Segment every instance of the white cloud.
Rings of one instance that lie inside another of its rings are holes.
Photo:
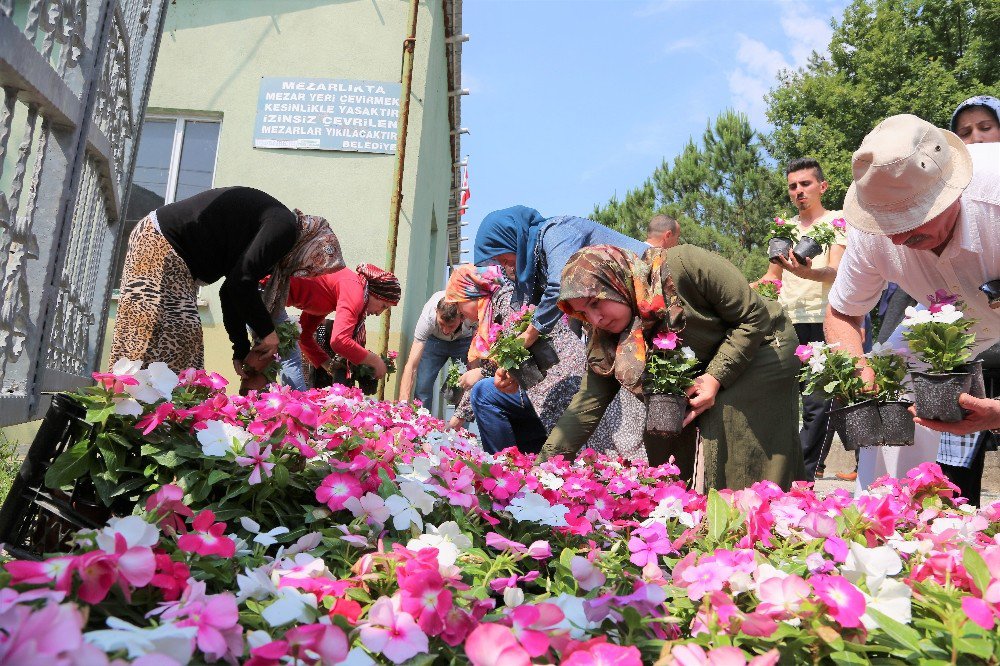
[[[752,124],[758,127],[766,126],[766,104],[763,96],[776,84],[776,75],[783,69],[793,69],[804,67],[813,52],[825,54],[832,32],[829,22],[830,14],[799,3],[783,1],[776,4],[780,12],[779,21],[783,34],[782,43],[774,48],[763,42],[741,33],[737,35],[736,61],[740,64],[729,73],[728,80],[734,108],[746,112]]]

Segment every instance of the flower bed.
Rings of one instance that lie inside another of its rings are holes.
[[[740,491],[689,492],[674,478],[675,468],[626,464],[587,451],[577,466],[554,460],[533,468],[533,458],[512,450],[488,456],[463,434],[409,405],[373,402],[344,387],[300,393],[280,390],[227,397],[217,376],[189,370],[178,380],[159,367],[139,371],[121,366],[84,395],[96,436],[71,448],[49,473],[54,485],[90,473],[101,498],[151,491],[133,516],[112,519],[100,532],[80,533],[71,551],[40,562],[7,562],[0,577],[0,663],[163,664],[225,661],[253,664],[413,663],[533,664],[727,664],[915,662],[996,663],[1000,650],[995,625],[1000,615],[1000,503],[976,512],[955,504],[954,489],[933,464],[917,468],[901,481],[884,480],[857,501],[841,490],[820,498],[805,484],[786,493],[768,482]],[[123,467],[121,450],[141,446],[141,459]]]

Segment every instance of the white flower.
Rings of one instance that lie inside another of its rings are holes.
[[[423,485],[412,481],[403,481],[400,485],[400,490],[403,495],[413,507],[419,510],[425,515],[432,511],[437,499],[425,490]]]
[[[397,464],[398,478],[405,480],[411,480],[415,482],[422,483],[429,481],[432,477],[431,470],[437,467],[440,463],[440,458],[436,455],[430,456],[414,456],[409,464]]]
[[[685,346],[680,349],[682,354],[685,359],[692,360],[696,358],[695,352],[689,347]]]
[[[292,587],[285,587],[278,590],[278,599],[263,610],[260,615],[272,627],[282,626],[294,622],[306,624],[315,622],[317,615],[317,599],[313,593],[303,593]]]
[[[241,449],[252,437],[244,428],[219,420],[205,421],[206,427],[197,433],[197,438],[202,447],[203,452],[206,456],[217,457],[224,457],[227,453]]]
[[[921,307],[913,306],[909,306],[904,310],[905,317],[901,324],[903,326],[910,327],[922,324],[930,323],[935,320],[933,314],[928,310]]]
[[[355,647],[350,650],[345,660],[339,662],[339,666],[375,666],[376,662],[360,647]]]
[[[188,664],[194,652],[197,627],[178,627],[168,622],[157,627],[139,627],[114,617],[109,617],[106,622],[110,629],[87,632],[83,636],[87,642],[110,654],[122,650],[126,650],[130,659],[135,659],[147,654],[160,654],[170,658],[182,665]]]
[[[322,534],[319,532],[311,532],[299,538],[294,545],[289,548],[286,553],[293,556],[299,553],[311,550],[319,545],[322,541]]]
[[[559,490],[564,485],[565,481],[564,479],[550,472],[539,470],[537,473],[537,477],[542,486],[551,490]]]
[[[954,305],[949,304],[941,306],[938,312],[933,314],[933,320],[942,323],[951,324],[963,318],[963,313],[956,309]]]
[[[142,366],[141,361],[134,361],[127,358],[121,358],[111,367],[111,373],[117,376],[126,376],[133,377],[141,370]]]
[[[344,503],[344,508],[348,509],[355,518],[364,517],[366,521],[370,520],[373,523],[383,526],[392,514],[386,506],[385,500],[375,493],[368,492],[360,498],[354,497],[348,498]]]
[[[125,390],[136,400],[146,403],[154,403],[160,400],[171,400],[173,389],[179,384],[179,378],[164,362],[152,362],[146,369],[134,373],[134,377],[139,383],[135,385],[126,386]]]
[[[504,605],[509,608],[514,608],[518,606],[523,605],[525,598],[523,590],[515,586],[505,588],[503,592]]]
[[[879,356],[908,356],[908,350],[902,349],[897,349],[893,348],[892,343],[888,342],[882,343],[877,342],[873,343],[871,351],[865,356],[869,358]]]
[[[272,529],[267,532],[260,532],[260,524],[248,517],[241,517],[240,522],[244,529],[251,533],[255,534],[253,541],[262,545],[266,548],[276,543],[276,537],[289,532],[289,528],[281,526]]]
[[[114,554],[116,550],[116,534],[120,534],[125,538],[127,548],[139,546],[155,546],[159,540],[159,530],[156,526],[149,523],[139,516],[128,516],[121,518],[111,518],[107,524],[96,536],[97,546],[108,553]]]
[[[247,599],[254,599],[260,601],[268,599],[278,594],[278,588],[272,580],[270,574],[270,564],[254,569],[247,568],[244,574],[237,574],[237,583],[239,591],[237,595],[237,600],[240,604]]]
[[[408,499],[400,495],[393,495],[385,499],[385,506],[389,511],[392,517],[393,525],[396,530],[403,531],[409,529],[411,525],[415,525],[419,531],[423,526],[423,521],[421,515],[411,504]]]
[[[267,644],[273,641],[272,637],[266,632],[262,630],[256,630],[246,633],[246,641],[248,646],[251,650]]]
[[[880,585],[874,586],[869,583],[872,594],[864,594],[866,602],[866,611],[861,618],[863,623],[868,630],[876,629],[880,626],[867,610],[874,609],[905,625],[909,625],[912,619],[912,612],[911,601],[912,591],[910,587],[904,583],[891,578],[881,579]]]
[[[425,548],[438,548],[438,558],[439,566],[450,566],[455,564],[460,553],[473,545],[471,539],[462,533],[456,521],[446,521],[439,526],[427,525],[426,532],[422,535],[409,541],[406,545],[408,549],[417,552]]]
[[[683,510],[683,501],[678,497],[668,497],[661,500],[649,516],[643,523],[644,526],[649,526],[655,522],[659,522],[666,525],[668,519],[677,519],[679,523],[687,527],[693,527],[696,523],[692,514],[688,513]]]
[[[850,542],[846,561],[840,568],[841,574],[851,582],[856,585],[863,576],[870,590],[880,586],[882,582],[886,577],[895,575],[901,572],[903,563],[898,553],[888,546],[881,546],[873,548],[867,548],[855,542]]]
[[[520,494],[508,505],[507,509],[517,521],[529,521],[553,527],[563,527],[569,525],[564,517],[569,508],[561,504],[552,505],[542,496],[530,491],[525,491]]]
[[[578,640],[585,638],[590,630],[597,628],[599,624],[588,620],[584,609],[586,599],[565,593],[548,599],[548,602],[552,603],[559,607],[564,613],[564,619],[549,631],[568,630],[571,638]]]

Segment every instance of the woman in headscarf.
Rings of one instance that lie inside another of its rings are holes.
[[[316,330],[330,313],[335,313],[329,336],[329,346],[332,351],[354,365],[366,365],[373,368],[376,380],[386,375],[386,366],[381,356],[365,348],[366,338],[365,320],[368,316],[379,315],[398,303],[401,297],[401,284],[394,274],[371,264],[360,264],[353,272],[349,269],[311,278],[292,278],[286,304],[302,310],[299,320],[301,328],[299,343],[300,351],[314,367],[321,368],[332,376],[336,369],[332,367],[333,359],[320,346],[315,337]]]
[[[559,216],[546,219],[536,210],[523,206],[515,206],[490,213],[483,220],[475,237],[474,264],[481,266],[490,263],[500,264],[515,283],[514,303],[518,305],[529,304],[536,305],[531,324],[523,335],[525,346],[530,347],[542,335],[551,333],[562,315],[556,304],[559,292],[561,271],[569,257],[580,248],[601,244],[614,245],[641,254],[648,246],[641,241],[631,238],[591,220],[572,216]]]
[[[512,286],[504,279],[498,266],[480,268],[467,264],[456,268],[449,279],[444,298],[446,302],[456,303],[463,317],[478,326],[469,349],[469,369],[460,381],[466,392],[455,413],[454,427],[474,418],[478,422],[481,441],[487,451],[495,452],[514,445],[523,452],[536,453],[578,389],[585,369],[584,345],[560,316],[551,332],[551,340],[560,360],[548,370],[544,380],[527,391],[502,392],[491,380],[498,367],[488,357],[491,344],[500,331],[511,324],[514,312],[511,306]],[[619,454],[632,459],[644,459],[641,443],[641,429],[645,413],[643,404],[633,396],[623,394],[623,400],[612,405],[591,439],[590,446],[602,452]]]
[[[1000,99],[986,95],[978,95],[970,98],[962,102],[953,113],[950,125],[950,129],[966,144],[984,143],[996,143],[1000,141]]]
[[[160,207],[138,223],[130,236],[124,266],[110,356],[112,364],[123,357],[148,363],[161,360],[176,372],[191,367],[204,367],[204,346],[197,304],[197,287],[225,278],[220,294],[224,325],[232,343],[234,366],[238,375],[246,377],[244,366],[263,367],[278,349],[274,320],[283,307],[291,276],[317,276],[345,268],[339,242],[325,219],[292,211],[268,194],[250,187],[230,187],[209,190],[184,200]],[[258,282],[268,274],[273,277],[262,297]],[[252,350],[247,328],[260,340]]]
[[[702,372],[688,391],[690,411],[683,432],[675,438],[645,441],[650,464],[661,464],[673,454],[684,479],[700,480],[706,488],[742,488],[761,480],[771,480],[786,489],[805,475],[798,435],[797,335],[778,304],[764,300],[751,290],[741,272],[724,258],[690,244],[667,250],[649,249],[643,256],[612,246],[589,247],[575,253],[564,268],[558,304],[562,311],[585,322],[589,333],[588,371],[581,388],[547,440],[542,455],[574,457],[621,386],[641,397],[647,347],[658,333],[672,331],[698,356]],[[695,458],[701,458],[702,479],[695,478]],[[701,456],[697,456],[696,427],[701,433]]]

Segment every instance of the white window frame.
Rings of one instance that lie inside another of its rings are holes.
[[[215,177],[217,170],[219,154],[219,145],[221,141],[221,132],[222,118],[185,114],[164,114],[150,113],[144,118],[144,122],[155,121],[161,122],[166,121],[175,121],[173,140],[171,148],[164,204],[169,204],[175,201],[179,176],[180,162],[186,121],[217,123],[220,127],[219,138],[216,145],[215,158],[212,166],[211,183],[209,189],[215,187]]]

